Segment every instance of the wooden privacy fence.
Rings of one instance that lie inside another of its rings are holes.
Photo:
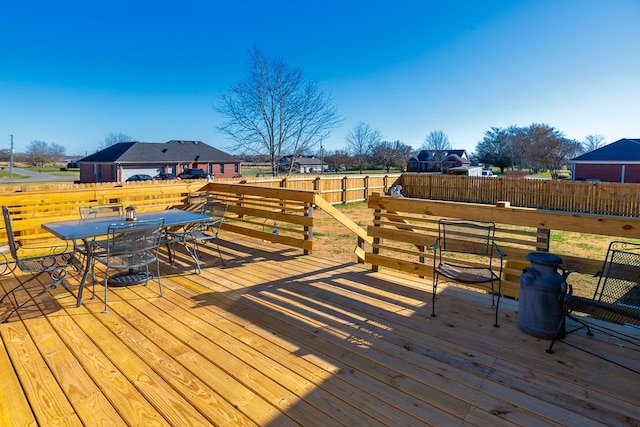
[[[318,175],[299,175],[278,177],[234,178],[216,178],[215,182],[245,184],[263,187],[314,191],[331,204],[354,202],[366,200],[371,194],[378,193],[386,194],[391,186],[398,184],[402,174],[376,174],[372,175],[350,174],[343,175],[329,173]],[[132,190],[138,186],[148,191],[152,188],[158,188],[162,191],[187,192],[194,188],[200,188],[206,184],[206,180],[184,180],[180,181],[162,181],[126,183],[91,183],[81,184],[59,183],[38,184],[18,186],[0,186],[0,198],[4,194],[41,192],[42,191],[98,191],[121,188]]]
[[[535,208],[585,213],[640,217],[640,184],[552,180],[542,179],[472,177],[434,174],[426,174],[404,173],[401,178],[401,184],[409,197],[415,198],[496,205],[497,201],[509,201],[512,206]]]
[[[438,234],[437,223],[439,218],[458,218],[492,222],[496,223],[496,241],[502,251],[507,253],[506,268],[503,272],[503,294],[517,298],[519,291],[519,278],[523,267],[529,265],[524,256],[531,251],[549,251],[550,236],[555,231],[566,231],[608,236],[625,239],[640,239],[640,219],[586,214],[581,214],[514,207],[499,207],[477,204],[448,202],[372,195],[367,206],[374,209],[374,219],[367,232],[374,242],[365,255],[365,261],[373,266],[374,270],[384,267],[432,278],[433,260],[429,247],[434,244]],[[589,258],[572,255],[562,255],[563,268],[574,270],[585,276],[591,276],[599,270],[604,254],[592,253]]]
[[[242,178],[239,183],[244,184],[313,191],[320,195],[323,199],[332,204],[354,202],[367,200],[370,195],[376,193],[388,193],[390,187],[399,182],[402,174],[382,174],[368,175],[350,174],[344,175],[328,173],[320,175],[299,175],[280,177],[256,178]]]

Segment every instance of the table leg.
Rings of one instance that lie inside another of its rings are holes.
[[[86,281],[88,274],[91,268],[92,252],[92,246],[88,240],[89,239],[83,239],[84,244],[87,252],[86,256],[84,273],[81,280],[78,292],[77,303],[77,307],[80,307],[82,303],[82,297],[83,291]]]

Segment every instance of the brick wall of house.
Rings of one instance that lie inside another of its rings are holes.
[[[623,165],[619,164],[575,164],[575,180],[598,179],[605,182],[621,182],[622,178]],[[624,170],[624,182],[629,183],[640,183],[640,165],[634,164],[626,164]]]

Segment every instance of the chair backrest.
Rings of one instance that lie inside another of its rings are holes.
[[[224,219],[227,209],[227,205],[223,203],[215,201],[208,201],[203,204],[202,213],[205,215],[211,216],[211,221],[207,223],[209,228],[215,227],[219,229]]]
[[[14,260],[19,261],[18,253],[18,249],[20,245],[16,242],[14,234],[12,227],[11,218],[9,210],[6,206],[2,206],[5,229],[8,241],[9,249],[12,256]]]
[[[604,303],[624,305],[640,309],[640,244],[620,241],[614,241],[610,243],[597,286],[593,298],[596,301]]]
[[[124,208],[122,203],[110,203],[108,204],[99,204],[95,205],[83,206],[79,207],[79,210],[81,219],[85,219],[105,217],[113,216],[124,217]]]
[[[463,253],[486,256],[492,256],[495,232],[495,224],[491,222],[480,222],[468,220],[461,220],[439,219],[439,229],[438,244],[442,251]]]
[[[157,254],[159,244],[164,224],[164,219],[156,220],[143,220],[124,222],[110,225],[108,229],[107,244],[107,258],[109,258],[117,256],[121,258],[125,255],[135,255],[130,257],[131,267],[140,266],[139,262],[141,258],[137,256],[145,252]]]

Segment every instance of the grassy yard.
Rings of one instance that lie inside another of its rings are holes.
[[[354,250],[357,242],[356,237],[343,226],[323,211],[317,209],[313,214],[316,222],[314,229],[314,254],[318,254],[329,258],[347,261],[356,261]],[[609,236],[595,235],[590,234],[560,231],[552,231],[551,235],[550,252],[560,256],[569,255],[597,259],[603,259],[610,241],[615,239]],[[373,223],[373,209],[368,208],[367,201],[342,205],[334,205],[341,211],[363,228]]]

